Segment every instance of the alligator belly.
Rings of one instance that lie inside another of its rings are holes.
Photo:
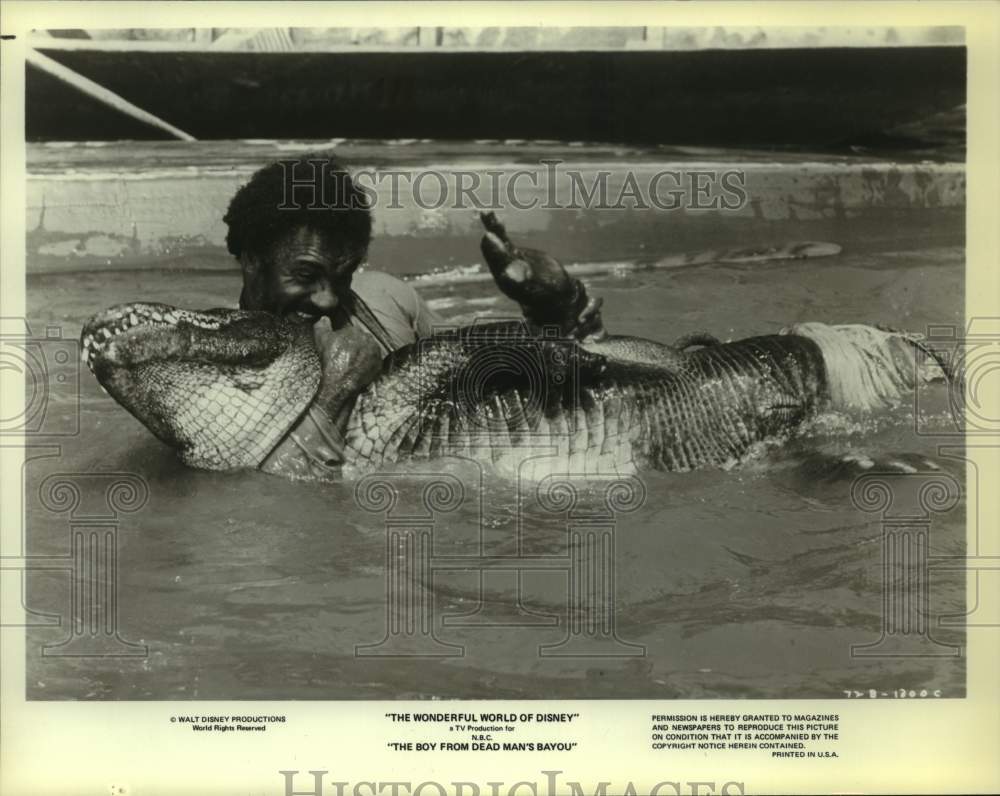
[[[672,369],[608,360],[551,378],[508,382],[491,390],[464,392],[460,386],[475,380],[464,378],[460,363],[449,377],[428,391],[415,382],[408,391],[402,383],[360,397],[346,433],[348,467],[355,471],[382,469],[397,463],[456,457],[475,460],[507,475],[536,479],[552,472],[583,474],[623,474],[651,468],[678,471],[736,463],[759,444],[786,436],[815,411],[824,389],[822,355],[812,341],[796,336],[769,336],[706,348],[686,356],[684,367]]]

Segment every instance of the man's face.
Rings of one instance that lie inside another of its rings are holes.
[[[318,231],[302,226],[274,241],[267,251],[259,252],[244,252],[240,259],[243,267],[244,287],[240,304],[243,309],[263,310],[282,315],[298,312],[313,316],[332,315],[349,300],[352,277],[364,254],[339,250],[329,237]]]

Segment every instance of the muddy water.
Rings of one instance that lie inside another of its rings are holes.
[[[409,559],[405,540],[426,538],[426,520],[410,520],[387,535],[386,514],[359,506],[354,484],[309,485],[255,473],[217,474],[187,470],[139,424],[102,393],[84,369],[79,394],[80,435],[48,440],[61,446],[56,456],[39,455],[26,467],[29,553],[65,556],[69,548],[70,517],[40,502],[44,478],[64,472],[98,496],[84,495],[76,515],[102,512],[103,491],[120,474],[133,474],[149,489],[145,504],[117,513],[118,631],[122,641],[145,646],[146,655],[103,658],[41,655],[41,647],[71,638],[71,626],[30,629],[27,692],[33,699],[250,699],[698,697],[842,697],[846,689],[926,689],[951,698],[964,695],[964,657],[887,657],[885,645],[852,655],[852,646],[878,642],[884,622],[881,514],[862,511],[851,500],[851,479],[807,472],[793,461],[752,463],[731,472],[647,473],[609,521],[600,484],[579,485],[574,513],[531,487],[499,482],[469,464],[443,464],[434,471],[453,487],[452,503],[436,513],[431,542],[433,567],[417,572],[413,604],[391,608],[386,589]],[[845,254],[820,261],[644,273],[590,280],[592,290],[606,297],[606,322],[613,331],[667,340],[697,328],[734,339],[799,321],[878,322],[919,330],[930,324],[961,323],[964,259],[961,247],[917,248],[903,239],[893,249],[868,252],[844,240]],[[55,324],[71,339],[89,314],[107,305],[136,298],[194,307],[234,305],[238,274],[146,270],[30,277],[28,314],[34,330]],[[949,460],[936,450],[953,426],[943,386],[922,392],[916,418],[912,407],[865,420],[831,416],[811,433],[809,444],[885,455],[907,451],[934,456],[945,474],[965,483],[960,450]],[[927,585],[934,640],[921,649],[948,653],[964,636],[948,619],[964,611],[964,582],[954,573],[933,573]],[[442,313],[459,321],[513,310],[486,285],[435,288],[424,294]],[[58,569],[29,575],[28,606],[37,613],[66,616],[70,609],[70,575]],[[963,553],[965,502],[957,506],[932,518],[929,555]],[[422,512],[426,471],[399,480],[393,519]],[[49,411],[71,420],[77,410],[74,391],[54,388]],[[590,573],[614,600],[611,613],[589,611]],[[572,547],[575,531],[597,546]],[[901,642],[919,644],[915,627]]]

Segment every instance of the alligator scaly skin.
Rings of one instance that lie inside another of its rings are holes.
[[[735,463],[761,442],[783,438],[819,409],[828,394],[822,352],[812,340],[794,335],[763,336],[691,351],[680,366],[662,367],[608,359],[567,341],[529,339],[495,341],[473,334],[436,337],[390,360],[382,377],[358,397],[346,431],[348,467],[363,473],[394,463],[452,455],[488,462],[501,471],[522,469],[531,456],[546,470],[584,474],[626,473],[648,468],[677,471]]]

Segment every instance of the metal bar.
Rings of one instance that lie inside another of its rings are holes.
[[[29,47],[25,51],[26,61],[56,78],[107,105],[138,120],[156,127],[169,133],[180,140],[193,141],[198,140],[193,136],[135,105],[117,94],[61,64],[47,56]]]

